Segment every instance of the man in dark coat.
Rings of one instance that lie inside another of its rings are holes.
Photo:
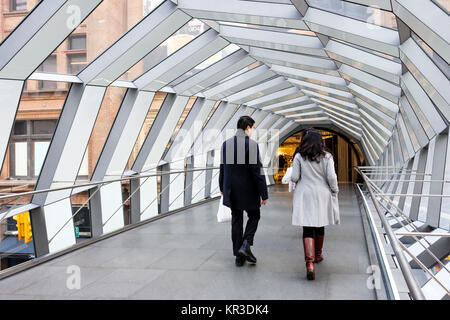
[[[261,204],[266,204],[268,197],[267,187],[265,177],[260,159],[258,144],[253,140],[249,138],[255,128],[254,124],[255,122],[250,116],[242,116],[238,121],[236,135],[222,143],[219,183],[224,205],[231,208],[232,220],[232,231],[233,253],[236,258],[236,266],[242,266],[246,260],[252,263],[256,263],[256,259],[250,250],[258,224],[260,217],[260,208]],[[243,233],[243,211],[247,211],[248,219],[244,234]]]

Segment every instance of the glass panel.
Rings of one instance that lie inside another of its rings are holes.
[[[76,206],[72,205],[72,213],[79,212],[75,215],[74,220],[75,232],[77,243],[91,237],[91,231],[90,212],[89,207],[85,206],[81,208],[82,203],[78,204],[77,202]],[[76,201],[77,197],[75,196],[71,196],[72,204]],[[87,191],[85,195],[87,198]]]
[[[82,168],[80,171],[79,176],[91,176],[100,155],[109,133],[126,92],[126,88],[116,87],[108,87],[104,97],[88,144],[89,158],[84,157]]]
[[[219,105],[220,105],[221,101],[219,100],[218,102],[217,100],[214,106],[208,115],[202,126],[202,130],[203,130],[209,121],[212,116],[215,112]]]
[[[364,22],[394,29],[397,29],[396,19],[394,14],[390,12],[374,8],[347,2],[339,0],[306,0],[312,8],[313,7],[359,20]]]
[[[191,97],[188,101],[188,102],[177,124],[175,129],[172,134],[170,139],[165,149],[162,159],[164,159],[171,145],[175,139],[188,114],[195,102],[197,98],[195,97]]]
[[[35,142],[34,143],[34,176],[38,176],[42,167],[50,142],[51,141],[37,141]]]
[[[271,31],[282,32],[295,33],[307,35],[315,36],[315,33],[311,31],[307,30],[295,29],[290,29],[279,27],[266,26],[262,25],[254,24],[249,24],[241,23],[226,21],[215,21],[222,25],[228,25],[232,26],[249,28],[256,29]]]
[[[449,64],[448,64],[430,47],[420,38],[413,32],[412,31],[411,36],[415,41],[422,49],[435,64],[450,81],[450,69]]]
[[[78,174],[78,180],[80,177],[84,177],[88,176],[89,172],[88,159],[89,161],[89,154],[88,150],[87,150],[84,155],[80,168]]]
[[[201,91],[206,91],[212,88],[217,85],[225,82],[235,77],[253,69],[257,67],[262,65],[262,62],[258,61],[255,61],[255,62],[248,66],[223,79],[216,83],[215,83]],[[264,80],[267,81],[267,80],[268,79]]]
[[[407,192],[405,193],[409,194],[413,194],[414,192],[414,188],[415,184],[414,181],[422,178],[422,176],[417,175],[411,175],[410,178],[411,183],[408,184]],[[410,197],[406,197],[405,200],[403,212],[404,213],[408,216],[410,216],[410,212],[412,200],[414,198]],[[411,161],[413,161],[413,164],[411,169],[413,173],[417,173],[418,164],[419,162],[420,153],[419,151]]]
[[[27,164],[28,156],[27,146],[27,142],[16,142],[14,145],[15,152],[14,157],[15,175],[18,176],[28,176],[28,168]]]
[[[357,49],[373,54],[377,55],[395,62],[400,63],[401,63],[401,60],[399,58],[391,56],[381,52],[376,51],[351,43],[335,38],[331,37],[332,40]]]
[[[41,162],[45,157],[45,152],[42,145],[35,145],[35,142],[46,142],[50,141],[54,133],[58,118],[67,95],[68,84],[66,83],[49,81],[55,90],[43,90],[39,89],[39,81],[35,80],[28,80],[27,90],[22,92],[9,146],[0,175],[0,186],[8,186],[9,192],[24,192],[33,190],[36,177],[35,173],[38,173],[42,165]],[[26,179],[26,183],[17,179],[19,176],[21,180]],[[21,143],[16,151],[16,143]]]
[[[133,80],[153,68],[169,56],[181,48],[194,39],[209,28],[206,24],[197,19],[192,19],[171,36],[163,42],[118,79],[123,80]]]
[[[88,191],[84,191],[70,196],[74,226],[74,231],[77,244],[88,239],[92,237],[91,230],[91,221],[90,217],[91,215],[89,202],[87,201],[88,197]]]
[[[151,105],[147,114],[143,125],[134,146],[127,165],[126,170],[130,170],[143,144],[148,133],[159,110],[167,94],[163,92],[156,92]]]
[[[450,230],[450,199],[447,197],[443,197],[442,200],[439,227],[448,230]],[[450,146],[448,146],[447,149],[446,165],[444,179],[445,180],[449,181],[450,179]],[[442,194],[445,195],[449,195],[450,193],[450,183],[444,183],[443,188]],[[449,141],[450,143],[450,138]]]
[[[112,45],[124,34],[137,24],[142,18],[164,1],[162,0],[108,0],[102,2],[72,33],[54,52],[58,57],[57,66],[57,73],[62,74],[77,74],[86,66]],[[83,51],[84,56],[80,55],[74,56],[71,50]]]
[[[14,125],[13,135],[26,135],[27,133],[27,122],[25,121],[16,121]]]
[[[187,79],[193,76],[202,70],[217,62],[222,59],[236,51],[240,49],[239,48],[236,44],[231,44],[226,47],[209,58],[198,65],[193,69],[187,72],[183,75],[168,85],[171,86],[175,86]]]
[[[434,138],[434,139],[430,141],[428,148],[427,154],[427,160],[425,169],[425,173],[430,174],[432,173],[432,167],[435,150],[435,146],[436,138]],[[424,222],[426,221],[427,215],[429,197],[422,197],[420,201],[420,207],[419,211],[418,220]],[[430,182],[423,182],[422,194],[430,194],[430,190],[431,184]],[[424,180],[430,180],[432,176],[425,176]]]
[[[43,134],[48,134],[52,135],[54,133],[56,126],[56,120],[35,120],[34,122],[33,120],[32,130],[33,134],[38,134],[36,135]]]

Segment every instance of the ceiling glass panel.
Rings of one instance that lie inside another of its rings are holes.
[[[180,49],[201,34],[210,28],[198,19],[192,19],[180,29],[154,49],[129,70],[118,79],[123,80],[134,80],[157,65],[169,56]]]
[[[212,88],[217,85],[225,82],[240,75],[257,67],[262,65],[263,63],[257,61],[244,68],[225,78],[216,83],[215,83],[208,87],[201,91],[206,91]]]
[[[313,7],[327,11],[345,16],[372,24],[390,28],[397,29],[397,25],[395,15],[391,12],[386,11],[353,3],[343,1],[339,0],[307,0],[308,4]]]
[[[330,38],[335,41],[352,47],[357,49],[362,50],[369,53],[374,54],[379,56],[390,60],[399,63],[401,63],[400,59],[396,57],[377,51],[351,43],[332,37]]]
[[[306,35],[315,36],[315,33],[311,31],[307,30],[298,29],[294,29],[278,27],[267,26],[254,24],[248,24],[235,22],[223,21],[217,21],[218,23],[222,25],[226,25],[256,29],[271,31],[281,32],[294,33]],[[206,20],[209,21],[211,20]]]
[[[226,47],[198,65],[193,69],[187,72],[183,75],[168,85],[171,86],[175,86],[189,78],[193,76],[202,70],[219,61],[241,48],[234,44],[231,44]]]
[[[413,32],[411,32],[411,36],[415,41],[442,72],[450,81],[450,67],[448,63],[443,59],[429,46],[420,38]]]

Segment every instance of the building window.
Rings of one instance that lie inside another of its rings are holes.
[[[68,44],[69,50],[85,50],[87,49],[86,42],[86,35],[73,35],[69,37],[69,42]]]
[[[57,68],[56,65],[56,55],[51,55],[39,66],[38,70],[39,72],[48,73],[56,73]],[[49,81],[39,80],[38,83],[38,88],[42,90],[55,90],[57,87],[57,83],[54,81]]]
[[[74,75],[78,74],[86,65],[87,63],[86,54],[84,53],[80,53],[82,54],[69,54],[68,57],[68,73]]]
[[[42,167],[53,134],[56,127],[56,120],[21,120],[15,122],[10,147],[10,176],[15,178],[26,179],[33,179],[38,176]]]
[[[10,10],[11,12],[18,11],[26,11],[27,9],[27,1],[25,0],[10,0]]]

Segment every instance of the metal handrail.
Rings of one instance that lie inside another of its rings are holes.
[[[392,199],[384,197],[380,188],[376,184],[369,180],[371,186],[376,189],[378,193],[377,195],[385,201],[389,203],[390,206],[394,208],[401,217],[403,217],[404,221],[407,221],[409,225],[405,225],[392,211],[391,213],[391,208],[386,207],[380,200],[379,203],[400,225],[406,229],[406,227],[411,228],[416,232],[414,233],[420,233],[413,223],[413,220],[406,216],[400,208],[396,205]],[[431,244],[425,236],[421,242],[413,233],[411,236],[439,265],[450,273],[450,271],[439,259],[425,244],[425,243],[431,246]],[[428,272],[428,269],[423,271]],[[434,280],[438,281],[437,279]],[[421,266],[421,264],[418,265]]]
[[[82,205],[62,226],[49,240],[49,244],[64,228],[81,210],[100,189],[101,188],[97,188],[88,198]],[[122,201],[121,205],[114,211],[111,215],[102,225],[105,226],[108,221],[111,220],[114,215],[124,206],[127,201],[131,199],[134,194],[143,186],[152,175],[149,175],[129,196],[126,200]],[[161,191],[157,193],[156,197],[141,211],[147,210],[158,198],[171,184],[166,185]],[[165,174],[177,174],[178,177],[181,174],[192,170],[182,170],[178,171],[168,171],[162,172]],[[216,169],[219,167],[208,167],[194,170],[192,171],[206,171],[206,169]],[[191,186],[196,177],[191,183],[182,190],[178,196],[184,193],[187,188]],[[104,183],[107,184],[112,182],[110,180]],[[205,185],[200,191],[206,187],[206,183]],[[125,180],[129,180],[126,177]],[[156,175],[160,176],[161,174]]]
[[[50,189],[53,191],[58,191],[68,189],[72,189],[87,185],[102,186],[110,183],[115,182],[126,180],[130,180],[131,177],[134,179],[145,177],[146,178],[129,197],[122,202],[122,203],[113,213],[103,225],[105,225],[125,204],[140,188],[150,177],[155,176],[159,176],[167,174],[177,174],[178,176],[183,173],[190,172],[212,170],[216,170],[221,167],[206,167],[204,168],[200,168],[184,170],[174,171],[160,171],[154,174],[140,175],[135,175],[118,179],[114,179],[100,182],[98,185],[95,183],[89,183],[81,185],[76,185],[59,188]],[[101,188],[97,188],[80,207],[62,226],[49,240],[49,244],[65,227],[87,204],[90,200]],[[169,206],[181,195],[190,187],[199,176],[197,176],[183,189]],[[152,201],[144,210],[145,210],[171,185],[169,184],[160,191]],[[207,184],[209,183],[217,176],[218,171],[197,193],[205,189]],[[44,190],[40,190],[34,193],[50,192],[45,190]],[[0,219],[0,223],[4,220],[7,214]],[[14,195],[19,198],[24,196],[21,194]]]
[[[388,213],[403,227],[406,228],[407,226],[413,228],[416,232],[420,231],[414,226],[413,221],[408,217],[394,204],[394,208],[400,212],[400,216],[401,216],[406,220],[404,221],[408,221],[409,225],[406,225],[393,214],[390,209],[385,206],[382,202],[379,202]],[[414,240],[421,245],[424,249],[439,265],[445,269],[450,273],[450,269],[449,271],[446,266],[441,262],[431,250],[414,235],[411,235]],[[431,247],[431,243],[426,239],[428,238],[422,238],[423,242],[426,242]],[[393,201],[387,198],[388,202],[393,203]]]
[[[450,237],[450,233],[433,233],[415,232],[396,232],[394,233],[398,235],[409,236],[418,236],[422,237],[429,236],[446,237]]]
[[[386,256],[384,247],[381,245],[381,241],[380,236],[375,227],[375,223],[373,219],[372,215],[362,191],[360,185],[356,183],[356,186],[361,196],[363,202],[367,217],[369,227],[371,230],[374,244],[376,251],[377,257],[380,263],[380,268],[385,279],[386,291],[388,297],[395,300],[399,300],[400,299],[397,286],[396,284]]]
[[[155,173],[140,175],[132,175],[126,176],[119,178],[100,181],[93,181],[86,183],[77,184],[61,187],[47,189],[43,189],[25,192],[5,195],[0,197],[0,201],[5,199],[14,198],[21,196],[26,196],[57,191],[86,187],[92,186],[93,187],[114,182],[137,179],[155,176],[159,176],[169,174],[182,173],[199,171],[220,169],[220,167],[206,167],[202,168],[199,168],[183,170],[171,171],[158,171]],[[65,183],[60,181],[55,181],[58,183]],[[73,183],[73,181],[67,181],[67,183]],[[273,168],[271,167],[261,167],[264,168]]]
[[[425,300],[423,293],[419,285],[414,277],[412,273],[411,267],[405,256],[404,256],[402,247],[398,243],[398,239],[387,221],[378,204],[368,181],[368,179],[364,172],[359,169],[360,167],[355,168],[359,174],[360,173],[366,185],[371,198],[380,219],[385,230],[392,248],[400,266],[400,268],[412,297],[415,300]]]
[[[55,188],[38,190],[21,193],[0,197],[0,200],[4,199],[17,198],[19,199],[25,196],[29,196],[35,194],[48,193],[52,192],[78,188],[90,186],[95,187],[100,187],[115,182],[144,178],[148,178],[134,191],[136,192],[149,177],[158,176],[169,174],[182,173],[217,169],[220,167],[207,167],[203,168],[200,168],[184,170],[170,171],[159,171],[156,173],[141,175],[135,175],[102,181],[86,183]],[[76,212],[72,214],[71,218],[64,223],[63,227],[58,230],[49,241],[50,243],[65,226],[68,223],[85,207],[90,200],[101,188],[97,188],[80,207]],[[0,224],[7,218],[8,218],[11,211],[21,205],[19,204],[15,204],[4,213],[0,219]],[[125,205],[124,204],[131,196],[126,200],[122,204],[111,216],[108,220]],[[163,189],[151,203],[153,203],[165,189]],[[68,197],[63,197],[60,199],[54,200],[56,202],[64,199]],[[0,204],[4,206],[10,203],[11,201],[5,204]]]
[[[174,171],[159,171],[155,173],[142,175],[135,175],[125,176],[120,178],[112,179],[101,181],[96,181],[67,186],[47,189],[36,190],[27,192],[11,194],[4,196],[0,196],[0,201],[4,199],[14,198],[20,196],[25,196],[38,194],[65,190],[78,188],[91,186],[93,187],[114,182],[137,179],[155,176],[159,176],[167,174],[181,173],[208,170],[219,169],[219,167],[207,167],[205,168],[200,168],[184,170]]]
[[[405,224],[397,218],[395,214],[392,211],[392,206],[397,212],[397,213],[407,221],[414,222],[409,218],[403,212],[395,203],[391,198],[386,198],[389,196],[393,197],[394,196],[433,196],[443,198],[447,197],[447,195],[420,195],[416,194],[412,195],[408,194],[385,194],[374,182],[374,180],[370,179],[365,182],[369,182],[368,187],[372,186],[376,191],[379,198],[378,203],[382,205],[393,218],[402,226],[406,228]],[[408,226],[415,230],[415,232],[393,232],[398,236],[410,236],[425,249],[426,252],[444,269],[450,273],[450,271],[444,263],[421,241],[423,241],[430,244],[426,237],[431,236],[450,237],[450,233],[431,233],[421,232],[412,224]],[[415,257],[405,245],[401,241],[397,240],[400,246],[435,282],[450,296],[450,291],[443,285],[441,281],[436,278],[417,257]],[[445,182],[441,180],[424,180],[424,182]],[[391,208],[387,208],[382,201],[386,201]],[[405,182],[417,182],[420,180],[405,180]],[[359,173],[364,172],[364,168],[360,168]],[[398,172],[397,174],[406,174],[403,172]],[[420,241],[418,237],[424,237]]]

